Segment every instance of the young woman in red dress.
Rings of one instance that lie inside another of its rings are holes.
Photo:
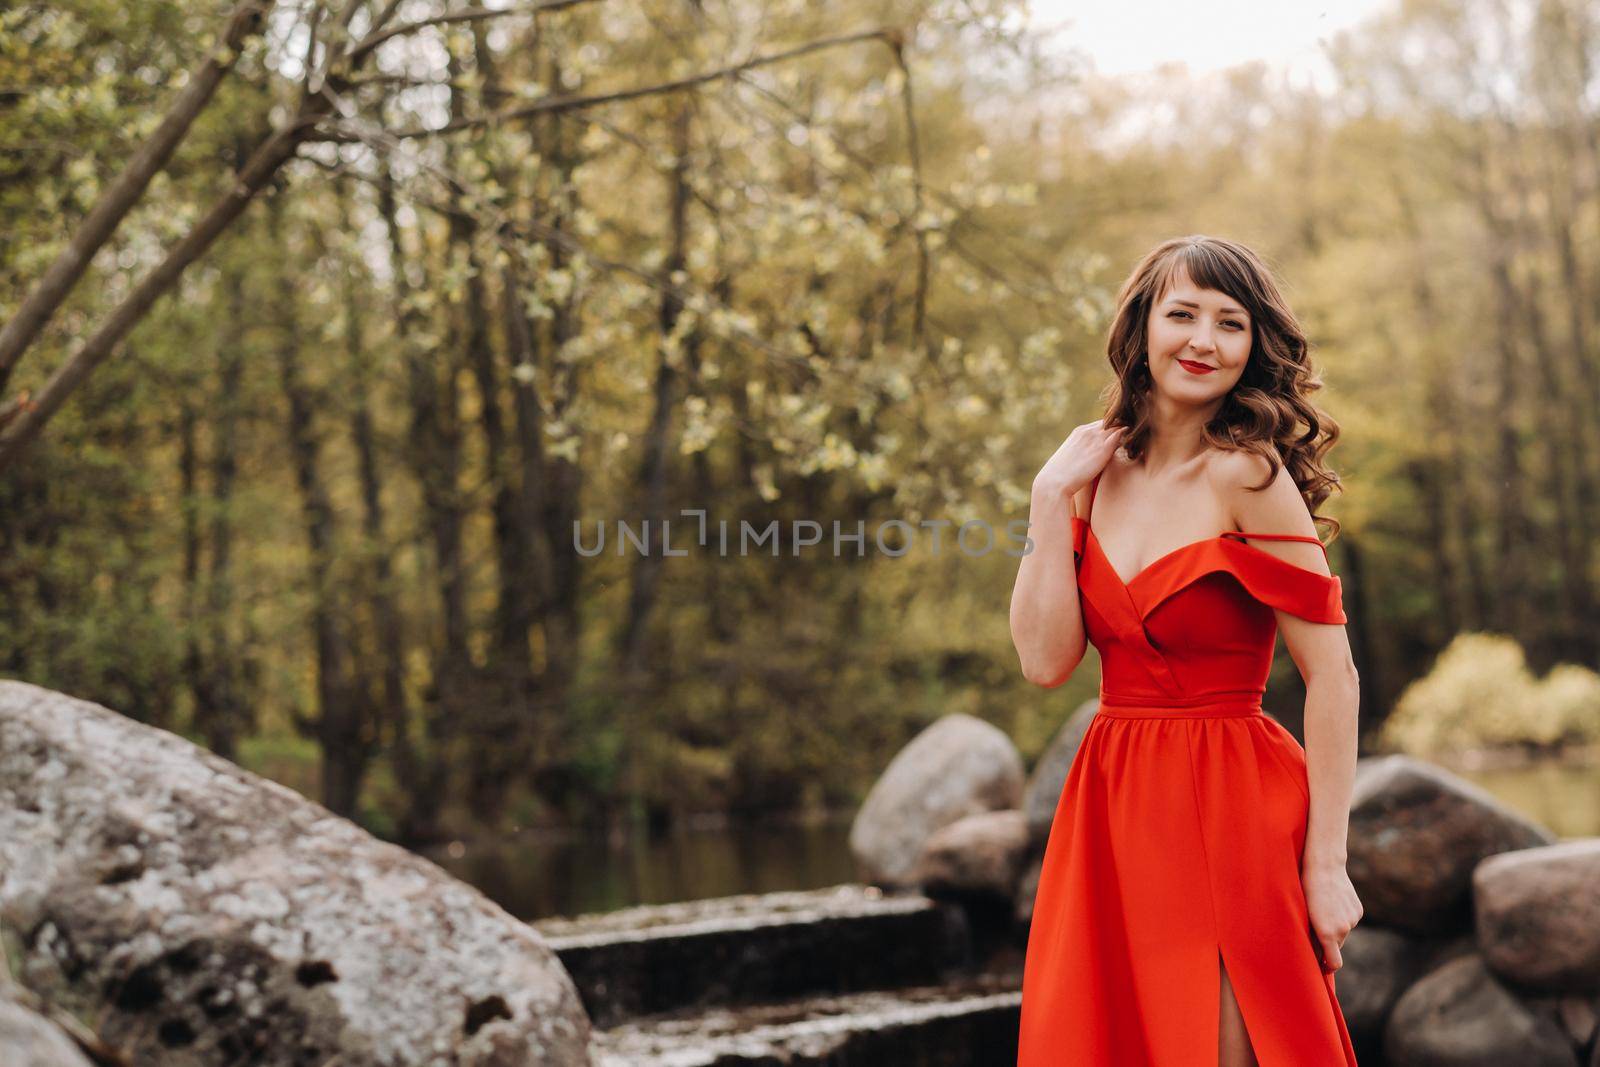
[[[1319,387],[1303,332],[1262,259],[1236,242],[1195,235],[1166,242],[1147,255],[1122,287],[1108,345],[1113,381],[1104,419],[1075,428],[1033,481],[1030,534],[1036,547],[1022,559],[1011,606],[1011,629],[1025,677],[1050,688],[1070,677],[1092,642],[1101,658],[1100,700],[1061,793],[1043,861],[1025,962],[1018,1067],[1348,1067],[1356,1062],[1333,983],[1342,944],[1363,911],[1345,869],[1348,811],[1357,750],[1358,680],[1345,631],[1340,582],[1330,571],[1312,516],[1339,480],[1321,461],[1340,431],[1308,398]],[[1304,748],[1260,706],[1278,632],[1306,681]]]

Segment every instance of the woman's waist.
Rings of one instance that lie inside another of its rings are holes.
[[[1195,718],[1261,716],[1263,690],[1235,690],[1176,696],[1144,694],[1120,694],[1101,691],[1097,714],[1115,718]]]

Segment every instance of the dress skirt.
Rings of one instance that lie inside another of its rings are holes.
[[[1221,961],[1226,968],[1260,1067],[1345,1067],[1357,1063],[1335,993],[1334,975],[1323,972],[1299,876],[1309,811],[1304,751],[1288,731],[1262,712],[1258,700],[1244,698],[1102,704],[1088,727],[1064,786],[1044,856],[1025,965],[1018,1067],[1217,1067]]]

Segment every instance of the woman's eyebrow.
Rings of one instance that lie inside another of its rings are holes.
[[[1199,309],[1200,305],[1194,302],[1173,298],[1168,301],[1169,304],[1174,303],[1190,308]],[[1244,309],[1225,307],[1220,309],[1220,313],[1227,314],[1236,314],[1249,315]]]

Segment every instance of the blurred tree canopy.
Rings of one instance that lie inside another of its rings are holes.
[[[1219,232],[1253,243],[1281,270],[1329,387],[1318,399],[1343,426],[1334,567],[1344,577],[1368,725],[1460,630],[1510,634],[1535,666],[1596,663],[1600,375],[1596,14],[1577,0],[1403,4],[1333,42],[1334,86],[1251,65],[1204,78],[1170,67],[1145,80],[1098,81],[1032,31],[1015,0],[876,0],[863,4],[570,0],[477,7],[434,0],[112,4],[72,0],[0,12],[0,671],[100,701],[288,780],[381,831],[415,842],[473,827],[849,804],[912,731],[948,710],[985,716],[1036,753],[1093,677],[1048,694],[1022,682],[1004,621],[1015,558],[928,545],[892,559],[873,545],[878,523],[1025,519],[1030,478],[1075,424],[1097,417],[1111,295],[1141,252],[1172,233]],[[715,526],[806,520],[826,532],[814,550],[718,554]],[[616,551],[616,520],[651,522],[651,553]],[[680,548],[697,526],[684,509],[705,511],[711,544],[664,557],[660,519]],[[611,526],[606,552],[580,554],[573,533]],[[865,521],[865,551],[830,538]]]

